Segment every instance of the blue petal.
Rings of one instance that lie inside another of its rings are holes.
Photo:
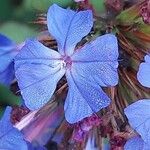
[[[13,45],[15,43],[11,42],[13,41],[11,40],[5,36],[1,34],[0,35],[0,47],[4,47]]]
[[[70,73],[68,72],[67,71],[66,75],[68,83],[69,89],[66,100],[65,101],[64,109],[65,111],[65,117],[68,122],[73,124],[74,123],[75,123],[81,120],[86,117],[91,116],[93,113],[92,109],[91,109],[86,100],[86,99],[83,98],[81,93],[77,86],[76,86],[75,82],[72,78]]]
[[[98,38],[94,41],[89,44],[85,45],[84,47],[79,50],[75,51],[77,52],[73,54],[72,59],[74,62],[74,66],[80,73],[78,74],[81,74],[86,78],[92,82],[98,82],[99,85],[104,86],[115,86],[118,82],[118,72],[117,74],[118,63],[117,58],[118,60],[118,49],[117,40],[115,36],[110,34],[107,34]]]
[[[17,129],[13,127],[10,121],[10,115],[11,109],[12,108],[8,107],[7,108],[2,119],[0,121],[0,149],[15,150],[17,149],[15,148],[22,150],[27,150],[27,145],[23,138],[23,137],[22,133],[17,130]]]
[[[144,142],[143,150],[150,150],[150,142],[149,144],[145,143]]]
[[[142,138],[145,142],[145,143],[149,143],[150,145],[150,99],[142,99],[144,100],[140,100],[132,104],[126,108],[125,109],[125,113],[128,119],[131,126],[140,134]]]
[[[11,48],[9,49],[5,50],[7,49],[0,49],[0,73],[7,69],[8,66],[12,63],[15,56],[16,56],[17,52],[13,51],[13,49]]]
[[[59,52],[58,54],[57,52],[47,48],[37,41],[27,41],[26,45],[23,48],[20,53],[16,56],[15,61],[16,79],[17,77],[18,82],[21,92],[22,95],[26,105],[32,110],[37,109],[41,107],[48,102],[53,94],[56,87],[57,83],[61,78],[64,75],[65,71],[62,67],[61,69],[61,64],[60,60],[56,60],[60,58]]]
[[[12,62],[4,71],[0,72],[0,83],[5,84],[3,85],[9,86],[14,78],[14,63]]]
[[[61,69],[59,66],[54,68],[50,66],[42,64],[23,64],[25,65],[21,65],[16,71],[16,78],[18,79],[18,83],[24,100],[27,107],[33,110],[37,109],[45,105],[50,99],[54,92],[56,88],[57,82],[61,79],[65,72],[65,70]]]
[[[61,55],[57,52],[44,46],[44,45],[35,39],[30,39],[25,42],[25,44],[19,53],[15,58],[15,69],[19,68],[20,66],[21,65],[27,63],[42,64],[49,65],[50,63],[52,64],[56,63],[56,60],[61,58]]]
[[[134,137],[130,139],[126,142],[126,143],[124,147],[124,150],[143,150],[144,141],[139,137]]]
[[[145,58],[145,62],[150,63],[150,54],[148,55],[146,55]]]
[[[67,81],[69,86],[69,90],[66,101],[65,102],[65,115],[68,122],[73,123],[77,122],[81,120],[86,117],[88,117],[92,114],[99,111],[101,109],[108,106],[110,104],[110,100],[107,95],[103,92],[101,88],[96,82],[94,83],[93,83],[87,80],[89,79],[84,78],[75,71],[77,70],[72,69],[70,73],[70,71],[67,71],[66,78],[67,76]]]
[[[149,78],[150,72],[150,55],[146,55],[145,58],[145,62],[140,64],[139,70],[137,74],[137,77],[139,81],[142,85],[150,88],[150,76]]]
[[[7,86],[10,85],[11,81],[13,80],[14,74],[13,62],[13,58],[16,56],[17,52],[15,49],[15,47],[16,45],[9,39],[3,35],[0,34],[0,83],[7,85]]]
[[[53,37],[57,40],[60,53],[63,55],[65,54],[70,55],[72,54],[77,43],[85,36],[89,33],[93,25],[93,21],[92,12],[89,10],[76,12],[69,9],[64,9],[54,4],[49,8],[47,16],[47,22],[49,31]]]
[[[17,51],[15,51],[15,44],[10,44],[12,45],[1,45],[0,48],[0,65],[1,63],[0,68],[0,72],[4,71],[10,64],[13,60],[14,56],[15,57],[17,53]],[[5,44],[4,42],[3,44]]]

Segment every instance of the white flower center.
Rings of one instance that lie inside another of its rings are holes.
[[[68,56],[63,56],[62,59],[63,59],[61,63],[61,68],[70,68],[72,64],[72,61],[70,57]]]

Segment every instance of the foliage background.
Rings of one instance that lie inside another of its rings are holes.
[[[1,0],[0,9],[0,33],[2,33],[6,35],[17,42],[21,42],[27,38],[28,37],[37,35],[39,30],[40,30],[39,26],[38,26],[33,23],[36,19],[38,14],[42,13],[47,11],[48,8],[51,4],[56,3],[60,5],[66,7],[64,6],[70,5],[70,7],[73,3],[73,0],[63,0],[65,1],[59,0]]]

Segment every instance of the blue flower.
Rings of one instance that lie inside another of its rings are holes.
[[[127,150],[134,150],[132,149],[141,150],[149,150],[150,146],[150,99],[142,99],[144,100],[140,100],[132,104],[126,108],[125,109],[125,113],[127,117],[132,128],[136,130],[139,134],[142,137],[137,136],[130,139],[126,142],[124,149]],[[145,58],[145,62],[141,63],[137,74],[137,78],[142,85],[148,87],[150,87],[150,80],[149,76],[150,72],[150,55],[146,55]]]
[[[150,87],[150,75],[149,77],[150,73],[150,55],[146,55],[145,58],[145,62],[141,63],[139,69],[137,76],[137,78],[142,85],[146,87]]]
[[[10,117],[11,107],[8,106],[6,109],[6,110],[1,120],[0,121],[0,149],[7,150],[16,150],[16,148],[20,150],[28,150],[26,142],[24,141],[22,133],[20,131],[13,127],[10,121]]]
[[[142,140],[143,139],[138,136],[136,136],[132,138],[127,141],[124,147],[124,150],[149,150],[149,146],[143,143],[145,142]]]
[[[18,53],[18,49],[15,43],[13,42],[5,36],[1,34],[0,35],[0,83],[1,83],[8,86],[9,84],[10,86],[10,84],[14,78],[14,64],[13,59],[16,55]]]
[[[129,121],[129,123],[133,129],[134,129],[139,133],[141,137],[134,137],[128,140],[126,144],[125,145],[124,149],[127,150],[134,150],[132,149],[141,150],[149,150],[150,146],[150,99],[142,99],[144,100],[140,100],[132,104],[126,108],[125,109],[125,113]]]
[[[81,120],[86,117],[87,117],[105,107],[110,104],[110,98],[103,91],[101,87],[114,86],[118,83],[118,75],[117,71],[118,63],[117,61],[118,57],[118,49],[117,38],[111,34],[107,34],[103,36],[99,37],[95,40],[79,49],[75,50],[77,43],[85,36],[89,33],[93,25],[93,21],[92,12],[89,10],[76,12],[69,9],[63,9],[58,6],[54,4],[50,7],[48,11],[47,18],[48,29],[51,35],[57,40],[58,48],[58,52],[53,50],[46,47],[36,40],[28,40],[23,48],[20,52],[15,59],[15,72],[21,92],[27,106],[32,110],[40,108],[48,102],[53,94],[56,88],[57,83],[65,74],[69,88],[67,97],[65,103],[64,109],[66,118],[69,123],[74,123]]]

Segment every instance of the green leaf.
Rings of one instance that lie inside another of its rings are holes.
[[[91,6],[94,11],[94,14],[97,16],[105,17],[106,15],[106,9],[105,4],[105,0],[88,0],[89,5]]]
[[[20,106],[21,105],[21,101],[20,97],[14,95],[8,88],[3,85],[0,84],[0,106],[5,106],[9,105],[10,106],[16,106],[16,105]]]
[[[26,7],[42,11],[47,11],[47,10],[51,5],[55,3],[56,4],[57,4],[62,7],[66,7],[71,6],[75,3],[74,2],[73,0],[26,0],[24,4],[25,6]]]
[[[135,4],[135,6],[131,7],[130,8],[123,11],[119,14],[116,18],[118,24],[127,25],[133,24],[136,20],[137,18],[138,20],[139,14],[139,6],[138,8]]]
[[[142,32],[148,35],[150,35],[150,25],[143,23],[142,25],[142,23],[138,25],[138,29]]]
[[[105,5],[104,0],[89,0],[89,2],[92,6],[94,10],[96,13],[97,14],[104,13],[106,9],[105,10]]]
[[[12,17],[12,14],[13,8],[11,4],[11,1],[9,0],[1,0],[0,3],[0,21],[4,20],[8,20],[7,19]]]
[[[9,37],[13,40],[18,43],[23,42],[26,38],[35,36],[37,33],[30,27],[26,25],[20,23],[14,22],[6,22],[8,23],[4,23],[0,28],[0,33],[4,34]]]

